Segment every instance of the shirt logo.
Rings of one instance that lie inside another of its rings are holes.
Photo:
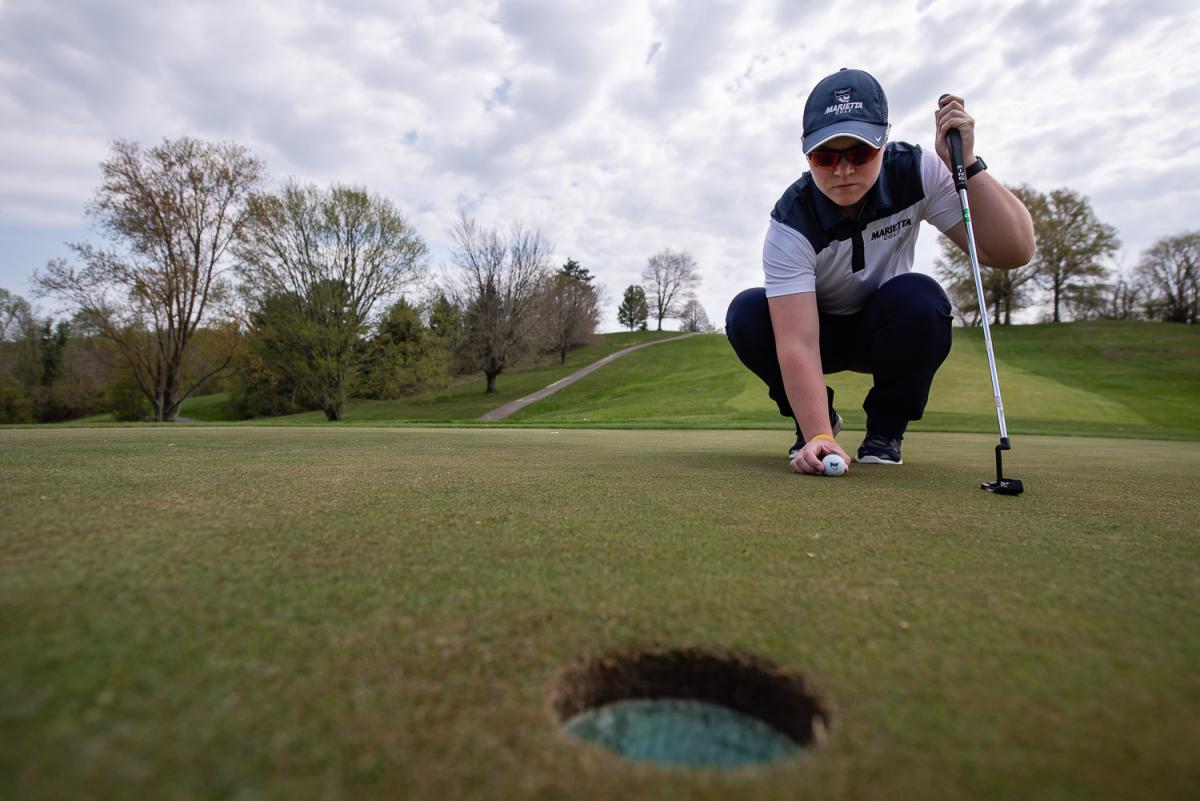
[[[903,230],[912,227],[911,219],[905,218],[872,233],[871,238],[872,241],[881,240],[889,240],[899,235]]]

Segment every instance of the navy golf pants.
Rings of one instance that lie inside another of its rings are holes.
[[[873,374],[874,384],[863,402],[869,432],[889,437],[901,437],[910,421],[921,419],[934,375],[950,351],[952,315],[949,299],[935,280],[920,273],[902,273],[882,285],[858,313],[843,316],[820,313],[820,351],[824,373],[829,374],[847,370]],[[765,383],[782,416],[793,417],[786,394],[777,355],[768,302],[763,287],[745,290],[732,300],[726,317],[726,332],[733,349],[743,363]]]

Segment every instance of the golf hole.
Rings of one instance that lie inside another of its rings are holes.
[[[563,669],[549,697],[554,714],[567,734],[604,746],[629,759],[676,766],[730,768],[762,764],[798,756],[825,741],[830,720],[826,707],[807,689],[803,679],[756,657],[695,649],[678,649],[612,653],[581,661]]]

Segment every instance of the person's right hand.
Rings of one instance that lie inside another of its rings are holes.
[[[797,473],[815,475],[820,475],[824,473],[824,466],[821,460],[825,455],[832,454],[840,456],[849,467],[852,460],[848,454],[832,439],[824,436],[820,436],[809,440],[803,448],[789,464],[790,468]]]

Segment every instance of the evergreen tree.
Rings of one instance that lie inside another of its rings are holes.
[[[590,341],[599,322],[599,295],[592,283],[593,279],[589,271],[570,258],[548,283],[544,299],[544,319],[547,340],[551,348],[560,355],[560,363],[565,363],[566,355],[570,348],[586,344]]]
[[[631,285],[625,290],[623,300],[618,309],[618,320],[621,325],[628,327],[630,331],[637,330],[646,330],[649,312],[644,288],[639,285]]]
[[[360,386],[362,396],[383,399],[392,399],[446,386],[449,381],[452,357],[437,334],[423,323],[418,309],[401,298],[386,311],[367,347],[366,366]]]

